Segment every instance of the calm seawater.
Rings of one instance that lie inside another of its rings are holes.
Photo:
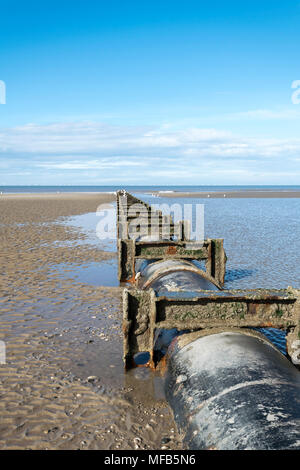
[[[251,185],[243,185],[239,186],[235,185],[226,185],[220,186],[208,185],[186,186],[168,186],[164,185],[158,186],[129,186],[131,185],[89,186],[41,186],[34,185],[32,186],[0,186],[0,192],[7,193],[28,193],[35,192],[33,193],[48,192],[107,192],[116,191],[120,189],[125,189],[130,192],[138,192],[138,193],[150,191],[163,191],[165,190],[183,192],[212,191],[224,191],[247,190],[290,190],[288,191],[296,190],[300,191],[300,186],[286,186],[270,185],[266,186],[258,185],[257,186]]]

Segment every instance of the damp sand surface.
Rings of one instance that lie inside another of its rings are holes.
[[[61,193],[57,194],[10,194],[0,196],[0,263],[1,267],[0,300],[0,339],[6,343],[6,364],[0,364],[0,449],[183,449],[182,440],[176,429],[171,412],[164,398],[162,377],[146,368],[138,368],[124,374],[122,358],[122,317],[121,290],[116,281],[116,251],[94,237],[92,224],[88,233],[81,228],[80,218],[95,212],[101,203],[114,203],[114,194]]]

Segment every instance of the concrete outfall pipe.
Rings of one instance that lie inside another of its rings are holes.
[[[289,287],[285,289],[223,289],[225,277],[226,257],[222,239],[206,239],[201,243],[190,240],[184,223],[170,225],[170,238],[163,238],[165,221],[161,211],[155,211],[147,204],[124,191],[119,191],[117,195],[118,275],[121,282],[131,283],[132,288],[123,289],[123,299],[124,365],[126,370],[134,366],[136,355],[145,354],[149,356],[148,365],[156,368],[159,355],[155,354],[155,349],[168,351],[164,361],[159,362],[162,368],[167,364],[166,394],[179,427],[184,433],[187,445],[192,449],[300,449],[300,374],[288,359],[253,328],[270,327],[286,330],[286,351],[292,359],[294,347],[300,337],[300,290]],[[155,215],[157,235],[149,237],[128,238],[133,218],[132,210],[136,204],[143,207],[143,217],[132,225],[139,225],[152,230],[152,215]]]
[[[166,396],[173,410],[176,423],[185,436],[185,441],[190,449],[300,449],[300,375],[296,368],[262,335],[252,330],[224,330],[210,334],[206,331],[189,333],[176,337],[176,330],[158,331],[156,348],[167,349],[167,361]],[[148,263],[141,268],[140,283],[141,287],[146,289],[151,287],[158,295],[162,295],[167,291],[202,289],[217,290],[217,286],[191,268],[192,263],[173,260],[160,262]]]
[[[193,289],[218,290],[218,287],[215,281],[191,261],[171,259],[169,259],[162,261],[150,262],[139,265],[138,284],[141,289],[153,288],[158,295],[164,292],[176,291],[177,288],[179,292],[188,291],[192,291]]]
[[[300,449],[300,375],[296,368],[272,345],[260,335],[252,331],[224,331],[204,336],[199,333],[193,333],[177,337],[168,349],[167,356],[168,369],[165,388],[167,398],[173,410],[176,423],[185,436],[185,440],[190,449],[244,450],[249,449]]]

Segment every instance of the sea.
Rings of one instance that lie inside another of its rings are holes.
[[[155,185],[134,185],[101,185],[99,186],[83,185],[47,186],[31,185],[26,186],[0,186],[0,192],[5,193],[16,193],[67,192],[113,192],[121,189],[125,189],[130,192],[139,193],[155,191],[197,192],[205,191],[248,191],[252,190],[267,191],[300,191],[300,185],[219,185],[198,185],[194,186],[184,185],[163,185],[159,186]]]

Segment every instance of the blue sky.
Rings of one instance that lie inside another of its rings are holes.
[[[240,1],[108,1],[0,1],[1,26],[0,33],[0,79],[6,83],[6,104],[0,104],[0,184],[232,184],[300,184],[300,105],[292,103],[292,83],[300,78],[300,0]]]

